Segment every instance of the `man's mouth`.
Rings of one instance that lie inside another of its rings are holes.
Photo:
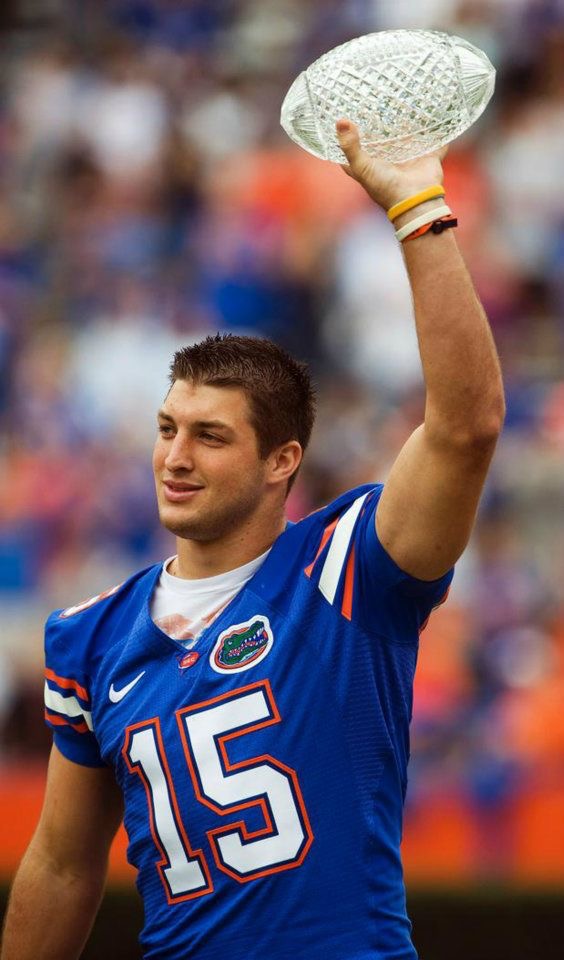
[[[204,489],[203,485],[192,483],[168,480],[164,480],[163,483],[165,498],[170,502],[183,502],[191,499],[200,491]]]

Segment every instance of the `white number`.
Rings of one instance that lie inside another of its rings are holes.
[[[144,725],[138,725],[128,730],[124,750],[124,756],[131,772],[139,774],[144,784],[148,800],[152,834],[156,844],[162,855],[162,860],[156,864],[170,903],[211,892],[212,888],[206,863],[201,851],[192,851],[179,816],[177,802],[164,753],[158,720],[153,720]]]
[[[281,721],[268,681],[261,681],[203,703],[179,710],[176,715],[196,795],[199,801],[221,816],[237,813],[236,822],[207,831],[217,867],[241,883],[300,865],[308,853],[313,837],[295,771],[268,755],[232,763],[229,758],[228,742]],[[145,784],[154,838],[164,858],[157,866],[173,901],[212,892],[209,872],[201,851],[192,851],[182,826],[157,722],[153,720],[145,724],[138,724],[128,731],[124,753],[131,771],[139,774]],[[265,826],[250,833],[241,817],[243,811],[259,807]]]
[[[268,755],[232,764],[229,759],[225,742],[280,721],[279,715],[268,685],[261,682],[242,692],[238,691],[204,704],[178,711],[178,718],[198,799],[220,815],[260,806],[266,827],[249,834],[243,822],[213,829],[209,834],[217,867],[240,881],[254,879],[260,876],[299,865],[303,860],[311,843],[312,836],[295,772]]]

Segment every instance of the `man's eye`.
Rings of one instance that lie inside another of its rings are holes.
[[[169,425],[159,424],[158,429],[159,433],[163,436],[170,436],[173,432],[173,428]]]
[[[211,434],[207,432],[203,432],[199,435],[202,439],[208,442],[215,442],[219,444],[223,442],[222,438],[218,436]]]

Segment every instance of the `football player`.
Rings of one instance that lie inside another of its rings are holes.
[[[314,396],[306,368],[269,341],[235,336],[212,337],[175,354],[169,392],[159,412],[154,469],[160,520],[177,538],[176,555],[82,605],[55,612],[47,623],[45,705],[54,739],[42,817],[14,882],[1,960],[76,960],[86,940],[103,892],[109,847],[123,815],[146,914],[141,943],[145,960],[290,960],[414,960],[400,856],[413,684],[419,634],[432,610],[445,597],[456,561],[468,539],[504,412],[500,370],[491,333],[456,244],[452,212],[445,205],[440,153],[397,165],[371,159],[363,150],[352,122],[337,124],[348,172],[388,214],[404,250],[427,393],[424,420],[400,451],[386,483],[357,487],[295,525],[286,522],[283,505],[311,434]]]

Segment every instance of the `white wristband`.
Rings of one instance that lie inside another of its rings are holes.
[[[443,217],[453,215],[451,210],[446,204],[429,210],[422,214],[418,217],[411,220],[401,228],[395,232],[396,239],[400,242],[407,238],[410,234],[422,227]]]

